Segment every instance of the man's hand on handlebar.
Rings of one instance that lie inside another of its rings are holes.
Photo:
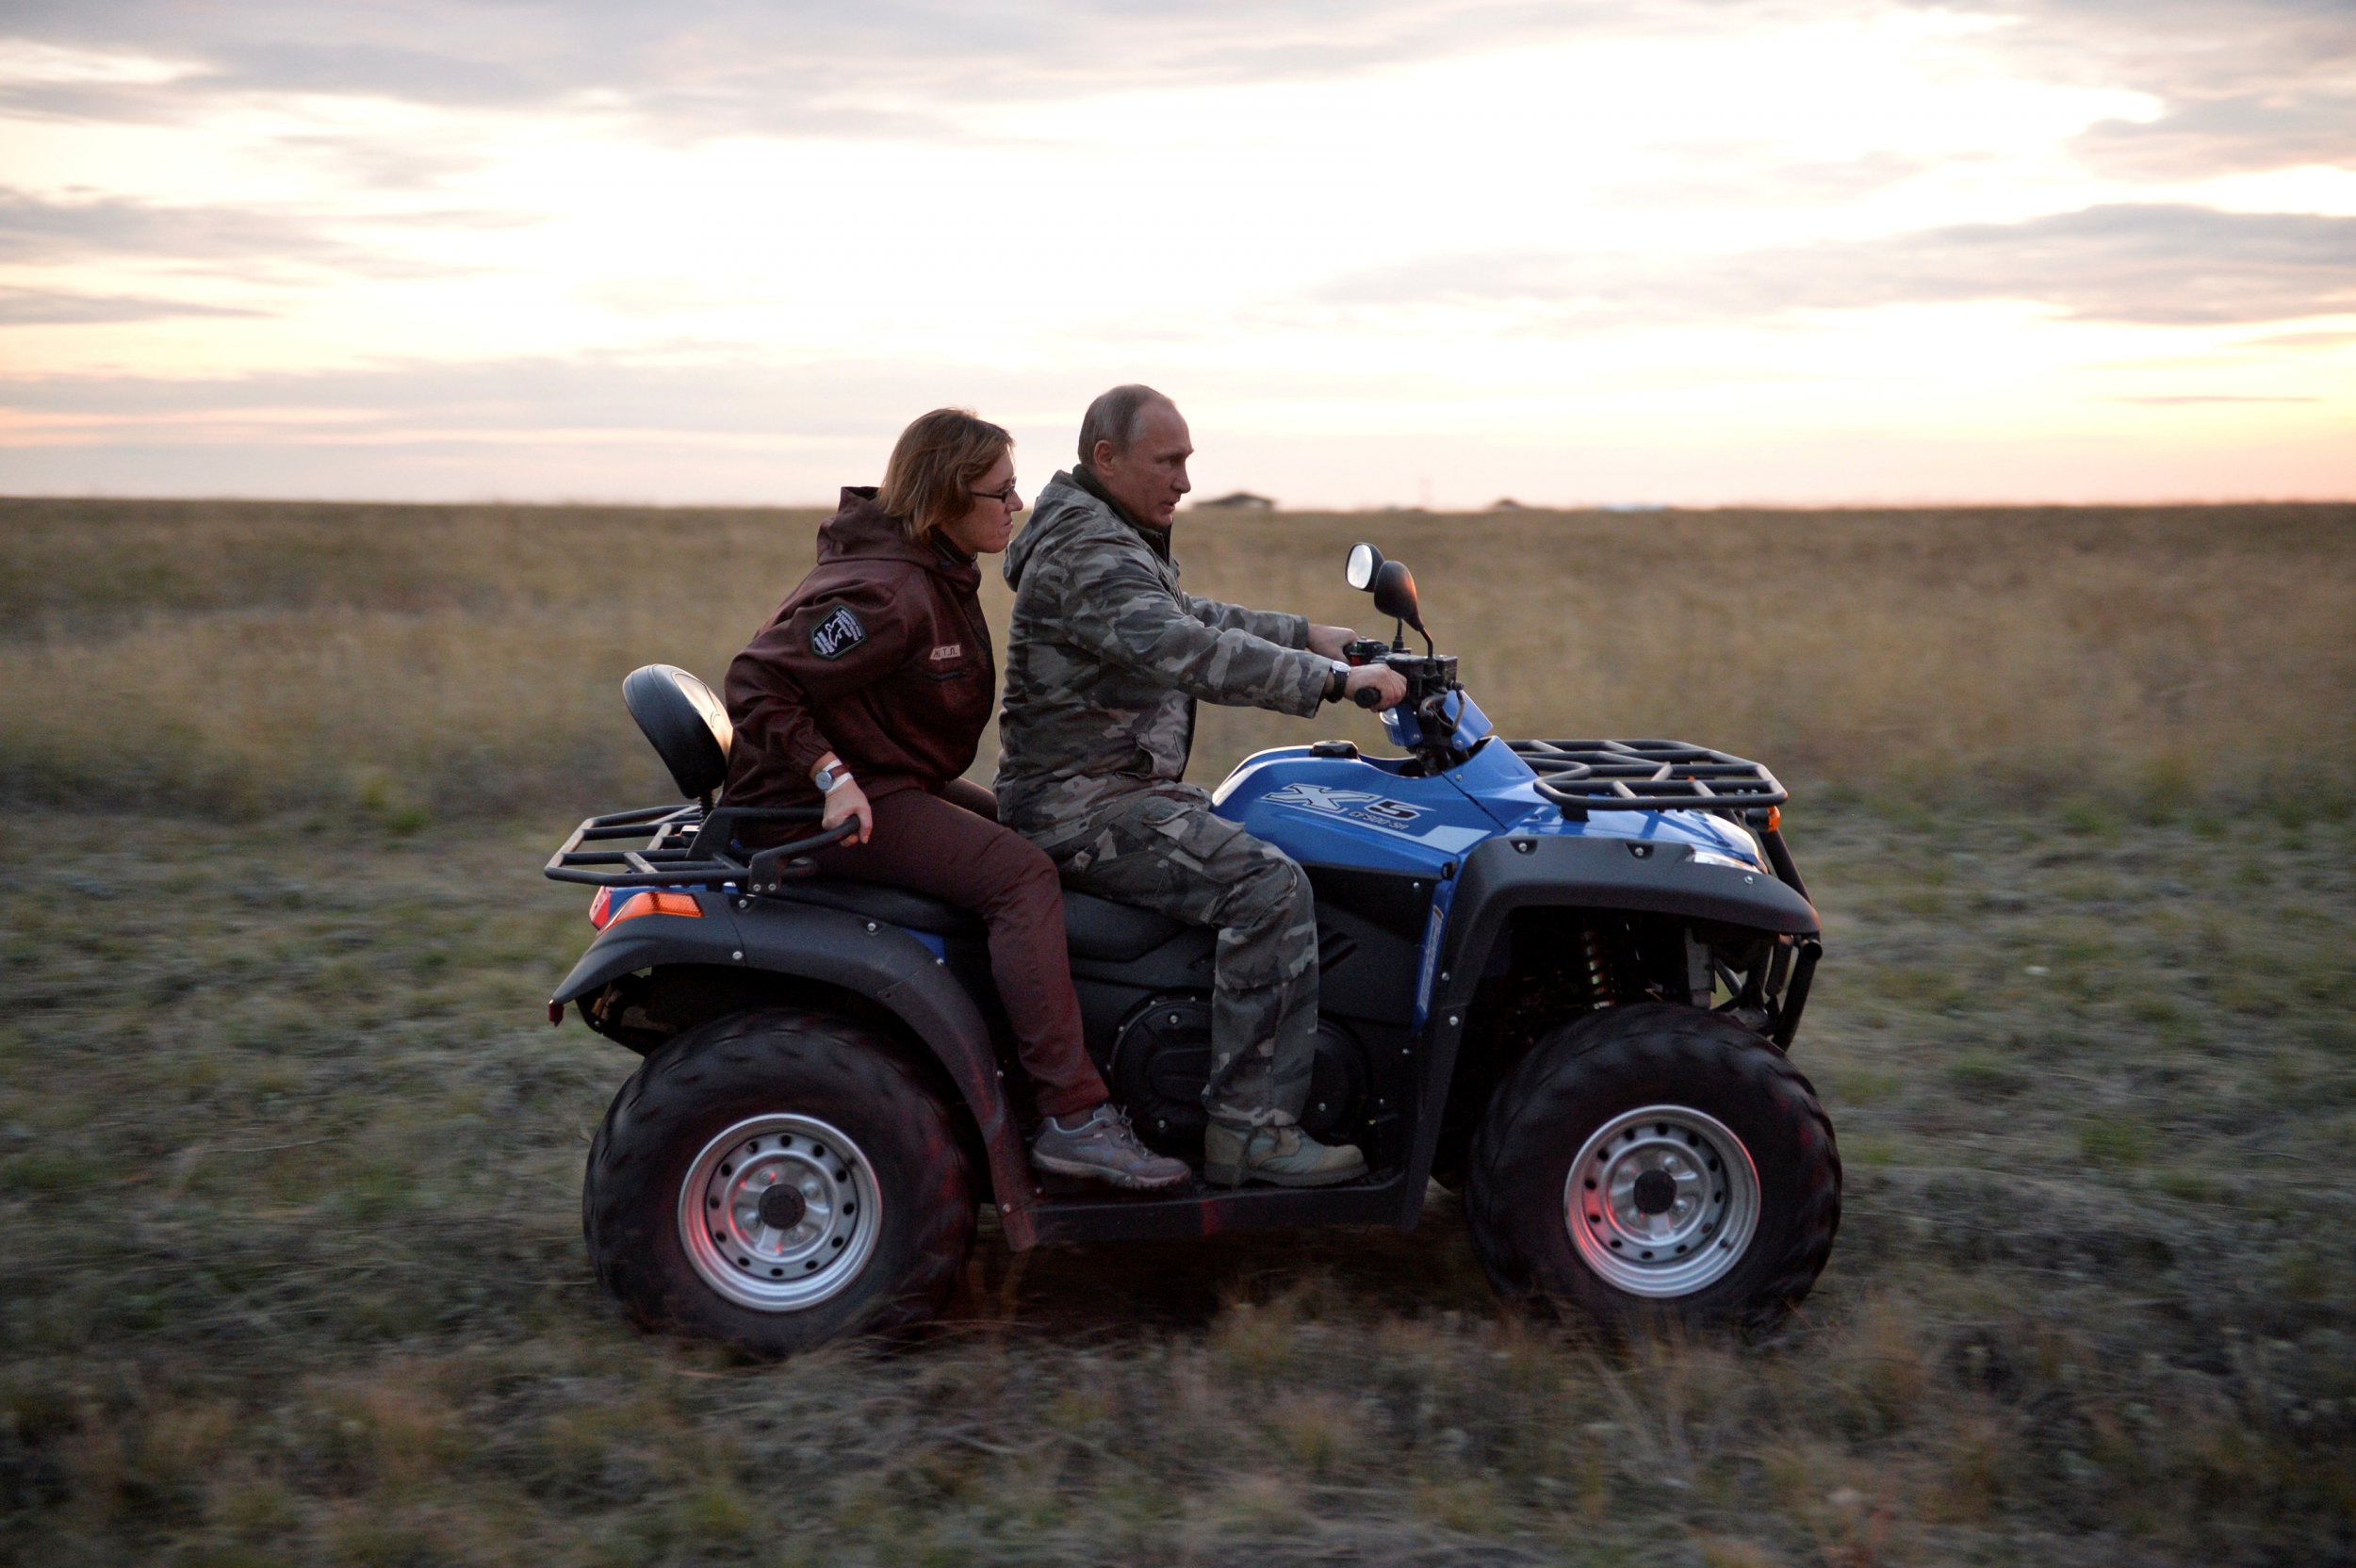
[[[1306,637],[1308,650],[1329,660],[1341,660],[1346,658],[1346,646],[1357,637],[1353,629],[1311,624]]]
[[[1362,707],[1378,710],[1387,710],[1405,700],[1408,687],[1403,677],[1386,664],[1367,664],[1350,668],[1345,680],[1344,696]]]

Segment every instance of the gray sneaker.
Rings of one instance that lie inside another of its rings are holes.
[[[1094,1108],[1076,1128],[1066,1129],[1055,1117],[1046,1118],[1031,1144],[1030,1162],[1040,1170],[1098,1180],[1120,1187],[1141,1190],[1159,1190],[1179,1185],[1190,1180],[1191,1169],[1180,1160],[1153,1153],[1139,1143],[1123,1111],[1107,1101]]]
[[[1367,1168],[1362,1152],[1354,1145],[1325,1146],[1290,1122],[1238,1128],[1214,1119],[1205,1129],[1204,1180],[1232,1187],[1249,1180],[1287,1187],[1313,1187],[1342,1184],[1364,1177]]]

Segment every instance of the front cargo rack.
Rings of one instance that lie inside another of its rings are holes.
[[[1507,746],[1538,775],[1534,787],[1540,795],[1570,813],[1692,809],[1719,812],[1762,809],[1786,803],[1790,793],[1762,764],[1711,749],[1672,740],[1508,740]]]
[[[689,805],[646,808],[584,819],[551,858],[543,871],[549,879],[602,887],[634,888],[736,885],[751,893],[777,892],[783,881],[808,876],[815,868],[808,853],[841,840],[857,825],[855,822],[794,841],[752,852],[738,842],[739,829],[747,824],[819,824],[819,808],[715,808]],[[621,841],[645,839],[637,848],[621,847]]]

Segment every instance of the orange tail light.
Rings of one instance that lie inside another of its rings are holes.
[[[701,919],[702,912],[694,895],[682,892],[646,890],[623,890],[621,899],[617,903],[614,896],[616,889],[599,889],[592,903],[589,917],[593,927],[601,931],[615,923],[644,915],[662,914]]]

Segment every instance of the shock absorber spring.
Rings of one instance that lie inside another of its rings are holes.
[[[1579,931],[1589,989],[1590,1009],[1597,1010],[1614,1005],[1616,999],[1601,937],[1593,924],[1581,924]]]

